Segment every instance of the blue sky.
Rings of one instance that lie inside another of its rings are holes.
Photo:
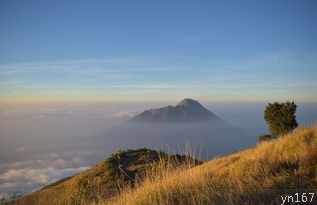
[[[317,101],[317,22],[317,1],[300,1],[134,1],[11,1],[0,1],[0,103],[29,102],[136,101],[163,101],[178,100],[185,97],[191,97],[209,101]]]

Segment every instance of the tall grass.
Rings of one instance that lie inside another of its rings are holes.
[[[105,204],[109,203],[109,196],[118,196],[126,192],[137,189],[143,185],[144,181],[153,181],[162,180],[167,177],[166,173],[172,173],[178,170],[186,170],[198,165],[202,163],[194,157],[194,153],[187,147],[185,150],[183,155],[173,154],[166,154],[163,152],[157,152],[158,160],[154,160],[150,155],[146,156],[141,155],[143,156],[138,160],[145,161],[145,165],[141,163],[142,168],[144,165],[144,171],[139,172],[137,175],[132,178],[124,170],[120,168],[121,161],[120,158],[116,159],[118,163],[118,170],[117,170],[119,178],[115,180],[116,184],[112,184],[113,189],[107,188],[103,186],[101,181],[97,180],[95,176],[90,180],[84,177],[85,184],[81,183],[77,192],[72,196],[70,201],[64,201],[65,204],[79,205],[88,204]],[[141,165],[137,163],[131,167],[140,166]],[[128,181],[123,178],[128,178]]]
[[[262,142],[255,147],[226,157],[215,159],[196,167],[190,161],[186,164],[181,166],[175,166],[175,164],[164,161],[160,161],[157,165],[148,170],[145,178],[143,182],[138,184],[133,188],[129,187],[123,188],[119,194],[109,200],[97,203],[100,204],[250,204],[273,203],[280,195],[292,190],[317,189],[317,127],[309,127],[307,128],[300,128],[294,133],[281,137],[277,140],[266,142]]]

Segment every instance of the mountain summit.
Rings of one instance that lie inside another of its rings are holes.
[[[187,99],[184,99],[179,103],[176,105],[178,106],[195,107],[195,106],[198,107],[204,107],[197,101],[189,98],[185,98]]]
[[[153,109],[147,110],[136,116],[131,119],[131,122],[154,123],[191,123],[208,121],[215,120],[221,120],[217,116],[208,110],[204,107],[197,101],[192,99],[186,98],[179,103],[175,106],[169,105],[165,107],[157,109]]]

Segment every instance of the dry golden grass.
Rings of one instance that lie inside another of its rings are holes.
[[[171,165],[176,166],[187,164],[185,163],[201,164],[201,162],[190,157],[178,155],[169,155],[165,153],[143,148],[144,149],[121,151],[113,155],[103,162],[99,163],[96,167],[69,178],[58,181],[40,190],[23,197],[17,201],[17,204],[24,205],[32,204],[33,205],[40,205],[44,204],[48,205],[63,204],[88,204],[92,202],[106,202],[108,198],[119,194],[125,189],[134,187],[134,184],[140,184],[145,176],[156,176],[163,164],[168,170]],[[153,166],[157,167],[154,170]]]
[[[150,172],[144,182],[133,189],[129,188],[124,189],[119,195],[105,202],[100,202],[96,204],[204,204],[249,204],[270,203],[286,189],[317,189],[317,126],[305,128],[299,128],[295,133],[283,136],[277,140],[266,142],[262,142],[255,147],[226,157],[215,159],[196,167],[190,165],[179,167],[171,166],[167,164],[160,164],[154,171]]]

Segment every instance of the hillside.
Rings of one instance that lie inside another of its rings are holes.
[[[283,136],[276,140],[260,143],[256,147],[224,157],[215,159],[200,165],[200,162],[184,156],[175,155],[171,156],[148,149],[132,150],[117,153],[96,167],[73,177],[53,184],[21,199],[17,204],[149,204],[282,204],[281,195],[286,193],[291,194],[306,192],[317,192],[317,127],[298,128],[294,133]]]
[[[262,143],[253,148],[221,158],[216,159],[193,168],[185,169],[179,169],[172,172],[162,170],[163,173],[159,175],[156,179],[147,179],[141,186],[136,189],[130,189],[125,191],[119,196],[113,199],[110,204],[262,204],[282,204],[280,196],[284,193],[293,194],[299,190],[308,189],[313,190],[316,194],[317,188],[317,127],[299,128],[295,133],[284,136],[277,140]],[[315,198],[312,204],[317,201]]]
[[[21,205],[28,204],[36,205],[65,204],[85,204],[92,201],[96,201],[102,198],[104,200],[119,193],[122,188],[127,187],[134,187],[135,182],[140,183],[144,178],[146,172],[159,162],[166,162],[174,164],[178,166],[190,160],[193,164],[201,164],[200,161],[180,155],[170,155],[160,152],[143,148],[144,149],[121,151],[113,155],[103,162],[97,165],[96,167],[74,176],[59,181],[49,185],[38,191],[30,194],[20,199],[17,204]]]

